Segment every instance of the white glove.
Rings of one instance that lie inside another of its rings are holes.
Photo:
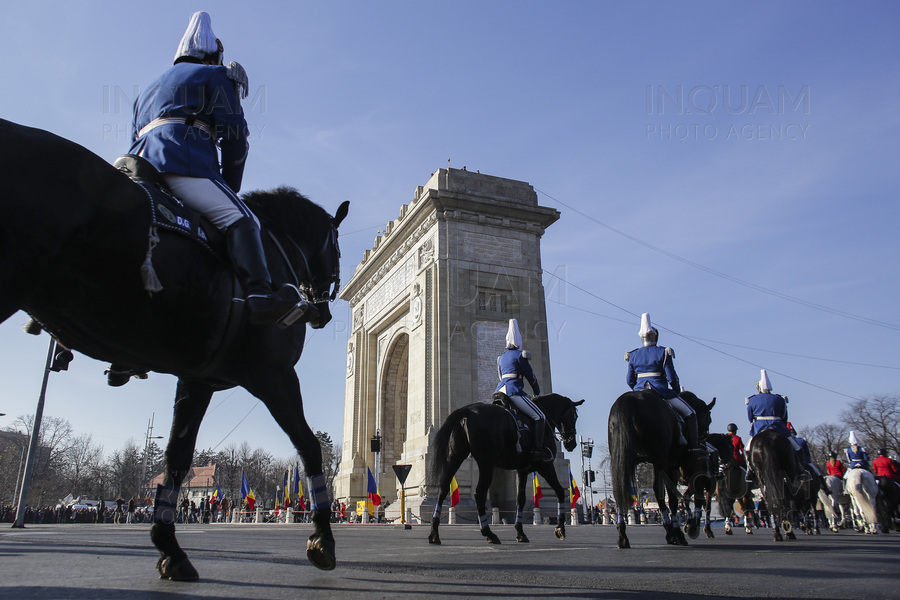
[[[247,74],[243,67],[237,61],[232,61],[227,66],[227,76],[234,82],[236,94],[242,99],[247,98],[249,91],[249,82]]]

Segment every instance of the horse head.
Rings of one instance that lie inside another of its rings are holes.
[[[717,401],[715,397],[707,404],[690,391],[684,391],[679,395],[684,401],[688,403],[695,412],[697,416],[699,434],[702,438],[708,435],[711,424],[711,411]]]
[[[338,241],[338,227],[348,213],[349,201],[342,202],[334,217],[292,188],[279,188],[270,192],[253,192],[242,197],[245,202],[259,218],[263,226],[280,242],[289,265],[287,270],[295,280],[304,300],[316,308],[317,313],[309,322],[311,327],[318,329],[324,327],[332,318],[329,305],[336,297],[340,287],[340,251]]]
[[[549,403],[541,407],[545,414],[559,433],[564,447],[569,453],[577,447],[576,434],[577,407],[584,403],[585,399],[575,402],[564,396],[558,394],[554,394],[544,400],[555,400],[555,402]],[[547,410],[544,409],[546,405]]]

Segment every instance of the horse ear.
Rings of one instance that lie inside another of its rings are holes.
[[[575,402],[573,402],[573,406],[579,406],[585,402],[585,401],[583,398],[582,400]]]
[[[348,214],[350,201],[344,201],[339,207],[336,212],[335,216],[333,218],[333,224],[336,229]]]
[[[716,397],[714,397],[711,402],[707,405],[710,410],[713,408],[716,402]]]

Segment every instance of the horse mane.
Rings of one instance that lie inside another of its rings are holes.
[[[284,236],[297,241],[309,237],[326,226],[330,226],[332,217],[326,210],[311,201],[292,187],[282,186],[269,191],[258,190],[246,193],[241,198],[259,219],[264,228],[268,229],[278,236]]]

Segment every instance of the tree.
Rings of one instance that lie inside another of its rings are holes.
[[[876,395],[851,403],[847,410],[842,412],[841,417],[846,423],[849,430],[855,431],[861,442],[871,453],[880,448],[884,448],[895,454],[900,453],[900,395],[893,395]],[[845,436],[843,448],[847,445]]]
[[[338,472],[341,458],[340,449],[335,447],[331,437],[327,432],[320,431],[316,431],[315,435],[320,444],[322,451],[322,458],[323,472],[325,476],[330,496],[334,497],[333,483]]]
[[[76,497],[89,491],[88,486],[92,477],[100,467],[103,459],[103,446],[94,443],[91,434],[74,436],[66,455],[61,472],[67,487],[68,493],[72,493]]]
[[[133,495],[140,485],[142,475],[143,457],[143,451],[133,439],[129,439],[122,450],[114,451],[107,462],[107,491],[111,497],[117,497],[128,498]]]

